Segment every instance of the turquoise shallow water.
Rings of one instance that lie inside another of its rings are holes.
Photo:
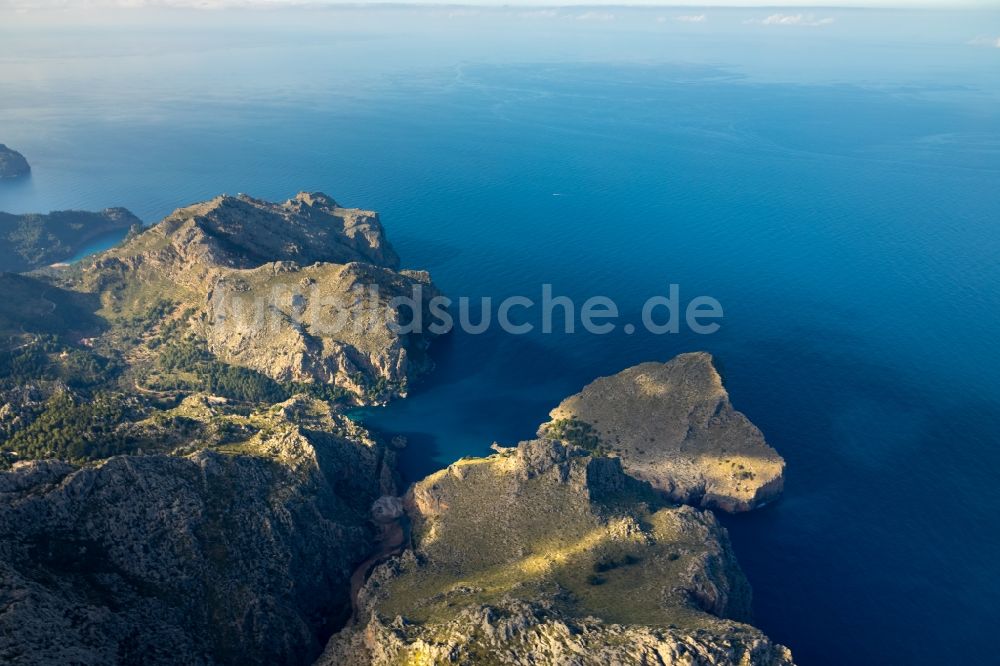
[[[515,12],[459,15],[443,11],[345,12],[328,14],[202,19],[191,29],[183,15],[126,28],[54,33],[0,28],[0,138],[34,163],[31,180],[0,186],[0,209],[17,212],[124,205],[151,222],[180,205],[228,191],[281,200],[301,189],[326,191],[344,204],[377,208],[406,266],[429,269],[442,290],[456,296],[540,295],[543,282],[563,296],[610,296],[633,323],[644,299],[679,283],[683,299],[710,294],[726,308],[722,329],[715,335],[561,335],[453,334],[434,347],[438,368],[404,401],[366,415],[371,426],[410,437],[403,470],[413,479],[463,456],[529,437],[554,405],[595,377],[636,363],[701,348],[715,353],[736,406],[751,417],[789,461],[786,496],[762,512],[725,520],[755,591],[756,624],[792,648],[801,664],[989,663],[1000,592],[1000,494],[994,481],[1000,460],[1000,353],[994,341],[1000,320],[1000,116],[1000,51],[969,44],[997,15],[836,12],[834,23],[811,31],[758,32],[759,12],[711,12],[703,25],[680,24],[661,12],[618,11],[613,19],[581,20],[579,15],[523,16]]]

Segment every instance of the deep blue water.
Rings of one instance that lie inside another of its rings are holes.
[[[437,368],[407,400],[365,416],[373,428],[409,436],[403,471],[414,479],[457,458],[530,437],[555,404],[599,375],[699,348],[714,352],[736,406],[749,415],[789,463],[785,498],[755,514],[725,519],[755,592],[756,623],[807,664],[990,663],[996,659],[992,632],[1000,620],[1000,489],[1000,350],[995,342],[1000,314],[1000,49],[967,43],[987,30],[1000,35],[999,14],[839,12],[830,26],[771,28],[750,22],[773,11],[709,12],[703,24],[675,23],[671,11],[608,10],[615,18],[487,12],[345,10],[328,14],[197,19],[174,13],[155,22],[54,31],[30,22],[0,30],[0,140],[24,152],[35,167],[31,180],[0,186],[0,210],[19,212],[122,205],[151,222],[175,207],[228,191],[281,200],[302,189],[326,191],[344,204],[377,208],[406,266],[430,269],[438,285],[451,296],[540,296],[542,283],[574,299],[609,295],[632,322],[645,299],[679,283],[683,300],[709,294],[726,308],[722,329],[714,335],[560,335],[454,334],[435,345]]]

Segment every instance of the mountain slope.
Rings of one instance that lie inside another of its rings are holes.
[[[791,664],[791,654],[742,621],[749,618],[750,589],[733,556],[725,533],[709,512],[663,504],[648,485],[626,476],[618,459],[595,457],[582,449],[550,440],[535,440],[484,459],[464,459],[416,484],[407,495],[408,513],[413,522],[413,549],[377,569],[360,593],[358,623],[332,638],[320,665],[428,663],[563,664],[650,663],[749,664]]]

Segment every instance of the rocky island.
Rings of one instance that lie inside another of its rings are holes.
[[[0,247],[0,272],[19,272],[28,271],[66,260],[72,257],[94,240],[116,232],[124,236],[133,227],[138,228],[142,226],[141,220],[124,208],[112,208],[97,212],[75,211],[57,211],[46,214],[32,214],[16,215],[0,212],[0,238],[4,241]]]
[[[0,144],[0,179],[9,179],[23,177],[30,173],[30,166],[22,154],[10,148],[3,144]]]
[[[645,364],[596,382],[558,407],[534,440],[503,448],[488,458],[465,458],[404,490],[396,474],[397,441],[385,442],[348,417],[348,409],[405,397],[411,381],[430,368],[431,334],[400,334],[390,298],[419,286],[428,297],[437,292],[426,272],[403,270],[375,212],[343,207],[323,193],[302,193],[282,204],[229,195],[179,209],[154,226],[133,233],[117,247],[75,265],[1,278],[9,297],[0,306],[0,609],[0,661],[12,664],[395,664],[408,663],[599,664],[611,663],[791,664],[791,653],[750,625],[750,588],[710,507],[750,510],[779,492],[782,462],[746,417],[733,410],[709,356],[692,353],[665,364]],[[331,313],[355,325],[339,328],[324,325]],[[375,299],[357,298],[375,284]]]

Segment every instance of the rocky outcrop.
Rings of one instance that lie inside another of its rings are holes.
[[[665,505],[648,485],[626,476],[618,459],[597,457],[573,445],[545,439],[526,442],[484,459],[464,459],[414,485],[405,499],[413,526],[413,546],[404,555],[377,568],[359,594],[357,622],[332,639],[319,665],[426,663],[565,664],[650,663],[747,664],[792,664],[790,652],[742,621],[749,619],[749,588],[734,559],[725,532],[708,511]]]
[[[427,312],[428,302],[436,293],[427,273],[398,270],[399,259],[386,239],[376,213],[343,207],[321,193],[302,193],[282,204],[269,203],[246,196],[223,196],[175,211],[164,220],[95,259],[80,272],[80,288],[104,294],[109,310],[120,319],[137,319],[166,301],[178,317],[183,312],[190,329],[220,361],[259,372],[278,382],[309,383],[337,386],[360,404],[379,404],[406,393],[409,381],[430,366],[425,351],[433,336],[425,329],[408,332],[399,326],[408,323],[414,308],[398,305],[397,298],[411,298],[422,315]]]
[[[381,484],[384,452],[357,432],[351,441],[330,434],[336,427],[357,428],[300,398],[273,409],[267,431],[225,453],[205,449],[187,456],[120,456],[83,469],[55,461],[22,462],[0,477],[0,660],[6,664],[300,664],[312,661],[329,635],[350,614],[349,579],[354,564],[364,558],[373,545],[373,531],[368,519],[371,502],[392,489]]]
[[[72,211],[55,211],[48,214],[32,214],[16,215],[0,212],[0,237],[4,242],[0,244],[0,271],[17,272],[27,271],[69,259],[78,253],[90,242],[100,237],[117,232],[123,237],[130,228],[142,224],[139,219],[124,208],[110,208],[100,212]]]
[[[359,402],[378,403],[406,395],[409,380],[430,366],[426,351],[432,336],[403,332],[409,309],[393,307],[393,299],[412,299],[423,314],[428,312],[428,301],[437,293],[426,274],[396,272],[387,268],[361,263],[338,264],[320,263],[305,267],[281,261],[255,269],[222,271],[212,285],[203,329],[209,349],[224,362],[256,370],[280,382],[315,382],[337,386],[355,397]]]
[[[370,211],[343,208],[326,194],[302,192],[284,203],[271,203],[243,195],[233,196],[223,195],[207,201],[179,209],[128,242],[102,256],[95,267],[97,271],[120,264],[141,272],[156,271],[162,279],[167,276],[179,284],[201,290],[214,279],[219,269],[250,269],[274,262],[291,262],[301,266],[319,263],[345,264],[357,262],[398,269],[399,259],[387,240],[377,214]]]
[[[16,178],[25,176],[30,173],[30,167],[27,161],[22,154],[10,148],[3,144],[0,144],[0,179]]]
[[[760,430],[741,413],[735,410],[708,353],[683,354],[667,363],[645,363],[591,383],[578,394],[566,399],[550,414],[552,421],[542,426],[540,432],[619,456],[626,471],[680,502],[734,512],[749,510],[779,496],[783,487],[784,460],[766,443]]]
[[[569,617],[553,608],[553,603],[509,599],[495,605],[468,608],[434,630],[443,638],[437,641],[414,640],[408,636],[414,631],[404,622],[383,623],[374,618],[363,633],[354,631],[332,643],[320,663],[342,666],[367,666],[371,664],[423,663],[430,664],[508,664],[512,666],[595,666],[637,664],[753,665],[757,664],[784,665],[792,663],[789,651],[758,633],[722,623],[712,629],[693,632],[666,627],[609,624],[592,617]]]

